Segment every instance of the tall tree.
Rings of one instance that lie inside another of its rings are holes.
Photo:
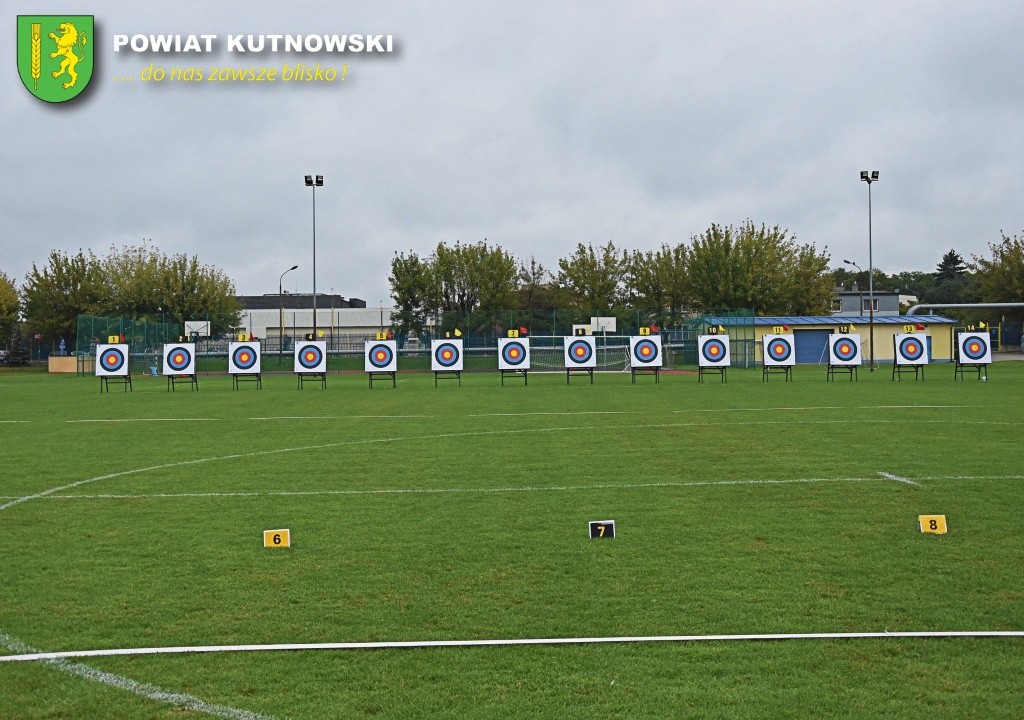
[[[475,314],[472,320],[481,330],[499,323],[503,312],[514,307],[519,287],[519,268],[515,258],[498,247],[490,247],[485,241],[470,245],[463,245],[457,242],[453,247],[439,242],[431,259],[432,282],[435,305],[431,309],[446,314],[451,324],[461,324]]]
[[[635,251],[629,254],[626,271],[626,287],[630,303],[635,309],[653,311],[655,318],[665,317],[664,322],[672,322],[677,312],[689,304],[689,287],[687,269],[687,247],[682,244],[671,246],[664,244],[658,251]]]
[[[0,271],[0,338],[8,338],[18,324],[20,309],[20,303],[17,289],[12,281],[4,272]]]
[[[624,301],[624,283],[627,264],[627,252],[618,250],[610,239],[607,244],[595,250],[593,245],[578,244],[576,251],[570,257],[559,259],[558,285],[565,299],[572,307],[593,312],[607,312]]]
[[[521,264],[519,272],[520,287],[519,285],[517,307],[521,314],[522,322],[535,332],[552,330],[552,319],[558,308],[558,289],[550,272],[531,255],[529,265]]]
[[[388,278],[391,286],[391,296],[395,303],[396,311],[393,316],[394,329],[400,333],[421,333],[426,325],[427,308],[433,302],[430,298],[432,282],[429,264],[421,259],[418,255],[410,250],[408,254],[396,252],[391,263],[391,272]]]
[[[936,283],[949,280],[953,280],[961,277],[966,273],[967,268],[962,257],[954,250],[952,249],[944,254],[936,269],[935,278]]]
[[[740,227],[713,225],[700,235],[693,237],[688,262],[691,288],[696,305],[710,309],[750,308],[763,315],[818,314],[828,311],[834,291],[832,275],[828,273],[828,252],[818,252],[813,245],[798,245],[785,229],[763,225],[759,228],[748,221]]]
[[[82,314],[98,313],[102,307],[107,293],[98,262],[91,252],[87,254],[80,250],[74,256],[53,249],[48,256],[48,264],[40,269],[34,263],[22,287],[23,308],[27,327],[30,332],[39,333],[52,340],[63,337],[73,346],[77,331],[77,315]]]
[[[983,302],[1024,302],[1024,237],[1002,234],[1002,241],[988,245],[992,256],[988,258],[973,256],[979,295]],[[1024,316],[1021,311],[1006,312],[1007,317],[1018,319]]]

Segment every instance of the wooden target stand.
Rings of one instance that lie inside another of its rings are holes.
[[[369,380],[369,386],[371,390],[375,379],[385,379],[390,377],[393,388],[397,388],[396,371],[375,371],[367,373]]]
[[[723,383],[727,382],[727,374],[728,366],[711,366],[713,367],[698,366],[698,382],[703,383],[705,374],[711,375],[716,374],[720,375],[722,384]]]
[[[964,374],[972,372],[976,374],[977,379],[987,381],[987,370],[988,364],[984,363],[963,363],[957,358],[955,362],[954,375],[954,379],[965,379]]]
[[[105,390],[108,394],[110,392],[109,387],[110,383],[123,385],[123,391],[126,392],[133,391],[132,381],[130,373],[122,376],[100,376],[100,394],[103,394]]]
[[[435,382],[435,387],[438,387],[438,380],[449,380],[454,379],[458,381],[459,388],[461,385],[461,370],[434,370]]]
[[[297,387],[300,391],[303,389],[306,382],[319,382],[321,389],[326,389],[327,385],[327,373],[326,372],[307,372],[297,373]]]
[[[193,391],[198,391],[198,380],[196,374],[189,374],[185,375],[181,374],[175,374],[171,375],[167,375],[167,388],[168,392],[173,392],[178,384],[188,384]]]
[[[784,382],[792,382],[792,365],[785,365],[775,366],[763,365],[763,371],[762,382],[769,382],[769,376],[773,374],[780,374],[784,376]]]
[[[660,383],[660,367],[655,367],[647,369],[634,367],[631,366],[631,376],[632,384],[636,385],[636,375],[654,375],[656,384]]]
[[[903,374],[913,374],[915,381],[919,380],[924,380],[924,365],[909,365],[896,363],[894,362],[892,374],[892,379],[899,381],[901,381]]]
[[[828,367],[826,380],[835,382],[835,374],[848,374],[851,382],[858,381],[858,365],[837,365],[829,364]]]
[[[232,373],[233,383],[233,389],[238,390],[241,382],[250,381],[255,381],[257,390],[262,390],[262,377],[261,373],[244,373],[246,374]]]
[[[528,386],[528,370],[509,370],[503,369],[500,370],[501,376],[501,385],[504,386],[504,382],[506,375],[514,377],[521,375],[524,381],[524,386]]]
[[[567,385],[570,384],[570,379],[573,374],[588,374],[590,379],[590,384],[594,384],[594,368],[566,368],[566,373]]]

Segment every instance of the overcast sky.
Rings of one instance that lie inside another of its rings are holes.
[[[684,241],[714,223],[779,225],[832,256],[868,266],[868,189],[858,172],[878,169],[881,179],[872,186],[874,267],[887,271],[933,270],[945,251],[988,255],[988,244],[1024,229],[1024,5],[1019,0],[808,2],[431,1],[254,3],[183,4],[4,2],[0,35],[8,70],[0,74],[0,268],[18,282],[53,249],[106,251],[149,238],[165,254],[187,253],[226,272],[241,294],[276,293],[280,274],[295,263],[284,289],[307,293],[313,288],[312,195],[302,176],[322,173],[326,183],[316,194],[316,290],[365,299],[372,307],[389,300],[387,274],[396,250],[428,255],[437,242],[496,243],[523,261],[533,256],[551,270],[581,242],[647,250]],[[95,12],[95,75],[80,99],[55,106],[40,102],[22,86],[15,63],[16,15],[65,12]],[[229,53],[228,34],[392,34],[392,54]],[[277,68],[318,62],[346,75],[332,83],[142,82],[145,68]],[[217,34],[214,52],[169,54],[114,51],[115,34]]]

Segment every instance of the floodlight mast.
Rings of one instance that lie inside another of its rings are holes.
[[[294,265],[282,273],[279,279],[279,359],[283,354],[283,334],[284,330],[283,313],[283,278],[287,273],[297,269],[299,265]]]
[[[871,184],[879,180],[879,171],[875,170],[870,172],[865,170],[860,172],[860,179],[868,184],[869,243],[869,310],[870,364],[869,368],[872,373],[875,369],[874,326],[873,268],[872,243],[872,217]]]
[[[307,174],[304,178],[306,186],[312,188],[312,236],[313,243],[312,266],[313,288],[313,301],[312,305],[313,315],[313,339],[317,339],[317,308],[316,303],[317,299],[316,282],[316,230],[315,191],[317,187],[322,187],[324,183],[324,179],[322,175],[316,175],[314,181],[314,176]]]

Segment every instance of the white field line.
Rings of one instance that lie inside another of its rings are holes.
[[[45,499],[54,500],[195,498],[219,498],[280,496],[287,497],[429,494],[482,494],[505,493],[562,492],[616,489],[628,490],[658,488],[710,487],[719,486],[812,484],[827,483],[880,482],[888,478],[870,477],[838,477],[834,478],[764,479],[750,479],[711,481],[666,482],[625,484],[618,483],[563,486],[516,486],[484,488],[395,488],[291,491],[252,491],[130,494],[98,494],[49,495]]]
[[[0,424],[14,424],[29,423],[32,421],[26,420],[0,420]]]
[[[472,431],[398,437],[376,438],[239,453],[167,463],[121,471],[85,479],[52,488],[30,495],[18,497],[0,505],[0,512],[22,503],[35,500],[82,485],[110,479],[160,470],[218,461],[251,458],[285,453],[327,449],[340,447],[427,440],[439,440],[455,438],[557,432],[590,432],[595,431],[616,432],[663,428],[708,427],[707,423],[688,422],[684,423],[670,423],[594,426],[506,429],[482,431]],[[715,423],[720,426],[757,426],[805,424],[905,424],[909,422],[928,424],[950,423],[1019,426],[1018,422],[989,421],[935,420],[912,421],[902,420],[840,420],[815,421],[801,420],[777,421],[759,421]]]
[[[323,420],[346,419],[421,419],[435,417],[430,415],[345,415],[343,416],[281,416],[251,417],[250,420],[259,421],[288,420]]]
[[[880,471],[879,470],[878,474],[883,477],[887,479],[910,485],[917,486],[920,484],[905,477],[886,472]]]
[[[926,631],[886,632],[690,635],[597,637],[587,638],[546,638],[414,641],[354,642],[242,645],[162,647],[84,650],[0,656],[0,662],[48,661],[82,657],[157,655],[195,653],[294,651],[325,650],[355,650],[548,645],[708,642],[803,640],[901,639],[912,638],[1024,638],[1024,631]]]
[[[221,418],[128,418],[126,419],[90,419],[64,420],[65,423],[79,424],[84,423],[125,423],[148,422],[166,422],[219,421]]]
[[[187,694],[171,692],[157,687],[62,658],[42,658],[44,654],[19,640],[0,631],[0,645],[18,654],[14,655],[0,656],[5,659],[20,657],[36,657],[57,669],[83,679],[116,688],[156,702],[167,703],[182,709],[231,720],[273,720],[272,717],[226,706],[209,703],[197,697]]]
[[[564,412],[534,412],[512,413],[495,413],[473,414],[466,415],[465,417],[516,417],[539,416],[570,416],[593,415],[611,415],[638,414],[640,411],[568,411]]]

